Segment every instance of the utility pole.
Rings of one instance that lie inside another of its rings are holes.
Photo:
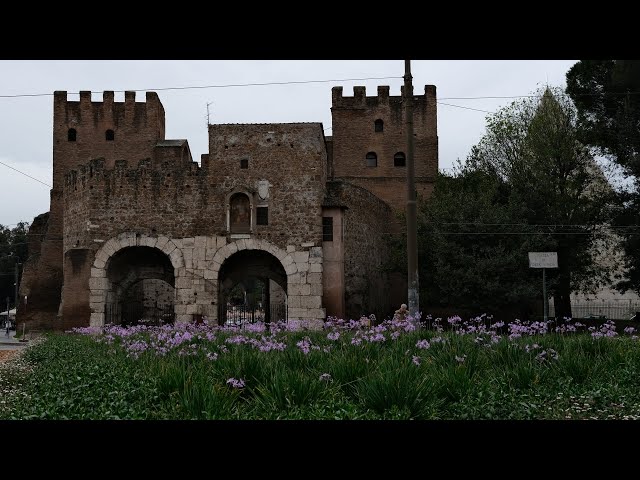
[[[17,319],[18,301],[18,294],[19,286],[18,288],[19,276],[19,265],[22,265],[16,261],[15,266],[15,294],[14,299],[15,303],[14,307],[16,308],[16,317]]]
[[[410,60],[405,60],[404,91],[405,122],[407,149],[407,225],[407,247],[408,269],[408,304],[409,314],[414,317],[419,313],[419,292],[418,269],[417,240],[417,208],[415,182],[414,159],[413,116],[413,90]]]

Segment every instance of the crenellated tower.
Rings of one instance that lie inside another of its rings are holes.
[[[385,201],[396,210],[404,210],[406,203],[406,150],[405,117],[402,99],[404,91],[402,86],[400,96],[389,96],[389,86],[378,86],[377,96],[367,97],[365,86],[354,86],[352,98],[343,96],[343,87],[332,87],[332,171],[334,179],[342,179],[363,187]],[[423,95],[414,95],[413,117],[416,186],[419,196],[428,196],[432,190],[438,167],[438,154],[436,86],[426,85]]]
[[[55,91],[54,98],[53,149],[54,189],[59,189],[63,183],[63,178],[68,169],[96,158],[104,158],[106,168],[113,168],[116,159],[127,159],[138,160],[152,157],[154,146],[165,139],[165,112],[157,94],[153,92],[146,92],[146,102],[136,102],[136,91],[125,91],[125,102],[114,102],[114,91],[104,91],[102,102],[93,102],[89,91],[80,91],[80,101],[68,101],[66,91]]]

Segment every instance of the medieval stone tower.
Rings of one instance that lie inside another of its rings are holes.
[[[40,328],[66,329],[75,326],[130,322],[148,318],[170,321],[188,321],[206,318],[223,323],[235,322],[237,289],[255,293],[261,284],[261,298],[249,300],[265,319],[285,319],[291,323],[319,327],[327,315],[356,318],[371,313],[386,315],[407,296],[404,276],[384,269],[389,254],[388,237],[404,229],[396,214],[405,209],[406,149],[401,96],[389,96],[389,87],[378,87],[378,96],[368,98],[364,87],[354,87],[354,97],[344,97],[340,86],[332,91],[332,137],[324,137],[322,123],[209,125],[209,153],[202,156],[200,164],[193,162],[187,140],[166,140],[164,109],[156,93],[148,92],[144,102],[136,102],[135,92],[126,92],[124,102],[115,102],[113,92],[105,91],[101,102],[92,101],[91,92],[81,92],[79,101],[68,101],[66,92],[54,93],[53,164],[54,175],[50,211],[33,220],[29,241],[30,256],[24,270],[21,298],[28,294],[29,306],[20,305],[17,318]],[[420,197],[429,197],[437,171],[436,87],[426,86],[424,95],[414,96],[416,186]]]

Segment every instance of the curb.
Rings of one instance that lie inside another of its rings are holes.
[[[29,343],[29,341],[25,342],[15,341],[0,341],[0,345],[12,345],[27,346]]]

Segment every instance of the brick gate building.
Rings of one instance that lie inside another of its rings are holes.
[[[177,322],[204,317],[220,320],[234,287],[263,284],[263,301],[285,303],[288,322],[320,326],[327,315],[354,318],[372,313],[385,316],[406,299],[406,276],[384,269],[389,255],[388,235],[400,233],[404,227],[397,214],[406,208],[405,134],[401,96],[389,96],[389,87],[380,86],[376,96],[367,97],[365,87],[354,87],[354,96],[343,96],[342,86],[332,89],[332,137],[324,136],[322,123],[256,124],[209,124],[209,154],[203,154],[199,163],[193,161],[187,140],[165,140],[165,111],[156,93],[147,92],[145,102],[136,102],[135,92],[126,92],[124,102],[114,102],[114,92],[104,91],[102,102],[92,102],[90,92],[80,92],[80,101],[68,101],[66,91],[54,93],[53,170],[50,211],[35,218],[29,232],[29,257],[24,269],[18,318],[34,328],[64,329],[121,320],[131,305],[170,312]],[[414,95],[415,172],[418,198],[430,195],[437,171],[436,87],[427,85],[423,95]]]

